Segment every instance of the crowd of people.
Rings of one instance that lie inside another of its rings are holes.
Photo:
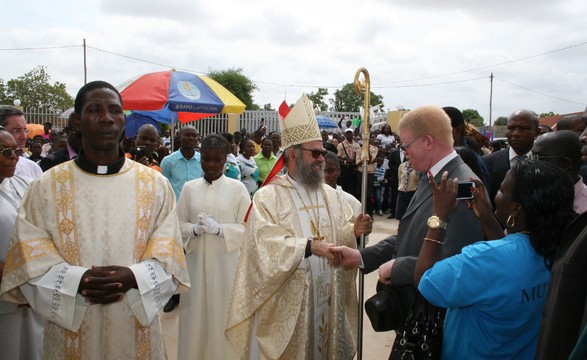
[[[583,279],[587,218],[587,114],[562,117],[556,130],[540,128],[538,116],[530,110],[515,110],[507,120],[507,146],[469,133],[461,112],[455,107],[422,106],[405,114],[395,133],[389,124],[372,131],[368,146],[362,142],[360,121],[342,119],[334,132],[319,129],[311,101],[304,95],[282,119],[281,130],[268,133],[263,121],[257,129],[201,136],[196,125],[183,125],[174,139],[175,152],[154,125],[143,125],[133,138],[124,137],[124,116],[121,96],[111,84],[97,80],[83,86],[76,96],[74,109],[62,134],[46,124],[44,134],[28,140],[24,113],[11,106],[0,106],[0,343],[6,359],[75,358],[166,358],[158,313],[179,307],[178,359],[353,359],[357,348],[357,272],[378,271],[379,282],[401,298],[402,314],[407,315],[414,303],[425,301],[445,334],[435,357],[446,359],[559,359],[587,357],[587,332],[583,318],[587,295]],[[371,232],[374,219],[383,216],[399,220],[398,232],[369,247],[358,248],[358,238]],[[399,359],[406,355],[405,341],[409,323],[405,315],[395,329],[397,336],[389,358]],[[472,181],[471,197],[457,200],[458,181]],[[360,203],[363,172],[367,172],[365,214]],[[360,157],[366,145],[367,160]]]

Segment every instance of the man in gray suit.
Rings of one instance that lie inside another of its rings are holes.
[[[457,178],[465,182],[472,178],[478,178],[454,151],[451,123],[449,117],[441,108],[433,106],[424,106],[411,111],[402,118],[398,125],[403,147],[415,170],[423,173],[418,189],[400,222],[397,236],[391,236],[370,247],[359,250],[343,247],[334,247],[332,251],[341,254],[343,267],[361,266],[365,274],[379,268],[379,281],[400,289],[402,296],[410,307],[414,297],[413,276],[418,255],[428,227],[446,227],[447,233],[443,251],[444,258],[460,252],[462,247],[484,239],[482,225],[465,203],[461,202],[446,224],[433,215],[432,193],[426,174],[432,174],[438,183],[443,173],[448,172],[449,179]]]

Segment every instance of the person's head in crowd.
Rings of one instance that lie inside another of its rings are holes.
[[[131,149],[134,148],[135,144],[135,142],[133,138],[128,137],[124,137],[122,141],[122,148],[125,153],[130,153]]]
[[[553,132],[553,129],[549,126],[548,125],[540,124],[539,127],[540,135],[541,135],[545,133]]]
[[[84,85],[78,92],[74,104],[74,116],[78,119],[80,126],[80,132],[82,137],[84,156],[96,165],[108,165],[116,161],[119,157],[119,143],[124,132],[125,118],[122,105],[122,99],[117,89],[109,83],[102,81],[94,81]]]
[[[43,126],[44,132],[44,134],[49,134],[51,132],[52,128],[52,123],[50,122],[45,122]]]
[[[159,133],[154,125],[150,124],[143,124],[138,130],[136,134],[135,142],[135,146],[141,146],[145,147],[145,153],[148,158],[152,159],[154,153],[155,155],[160,143],[160,137]]]
[[[452,133],[453,134],[454,146],[463,146],[465,141],[465,123],[464,118],[461,111],[453,106],[447,106],[442,108],[449,117],[451,121]]]
[[[557,123],[557,131],[565,130],[569,130],[575,132],[579,137],[586,127],[586,124],[582,115],[578,114],[568,114],[570,115],[565,115],[561,117]]]
[[[329,143],[323,143],[323,146],[325,150],[332,152],[336,154],[337,152],[337,148],[334,144],[327,142]]]
[[[345,139],[349,142],[353,142],[354,138],[354,131],[352,129],[348,128],[347,128],[344,133],[344,135]]]
[[[434,165],[453,151],[453,139],[450,119],[443,109],[435,106],[424,106],[406,113],[401,119],[398,125],[400,135],[403,143],[402,148],[409,157],[412,167],[417,171],[422,172],[426,172]]]
[[[241,141],[240,146],[240,153],[242,154],[244,158],[249,159],[253,156],[257,155],[256,154],[254,143],[255,142],[251,139],[247,138]]]
[[[338,146],[339,142],[338,138],[334,138],[330,141],[330,145],[331,144],[336,147]]]
[[[30,158],[34,160],[37,159],[37,160],[41,158],[42,148],[42,142],[36,141],[34,141],[30,147]]]
[[[253,137],[254,142],[258,144],[259,145],[261,145],[261,142],[263,138],[263,133],[260,131],[258,130],[254,132]]]
[[[18,147],[16,141],[10,132],[6,130],[3,126],[0,126],[0,184],[5,178],[9,178],[13,176],[16,169],[16,165],[24,149]]]
[[[384,156],[379,156],[379,154],[376,158],[376,163],[377,167],[379,167],[383,166],[384,160]]]
[[[72,149],[78,154],[82,146],[82,139],[81,134],[79,130],[79,122],[77,118],[73,115],[73,111],[68,118],[67,125],[65,129],[65,133],[67,138],[67,142]]]
[[[332,140],[337,140],[335,141],[340,142],[341,136],[339,133],[335,132],[333,132],[332,135]]]
[[[195,151],[197,144],[198,146],[200,136],[198,131],[193,125],[187,125],[182,127],[180,131],[180,135],[181,151],[186,152],[190,154]]]
[[[341,170],[338,157],[336,156],[336,152],[327,151],[324,162],[324,180],[326,184],[336,189],[337,185],[337,180],[340,175]]]
[[[350,120],[347,120],[345,125],[346,125],[347,128],[351,128],[352,126],[352,122],[353,124],[352,120],[348,119]]]
[[[32,140],[34,144],[34,142],[37,142],[41,144],[41,145],[45,142],[43,137],[40,135],[35,135]]]
[[[565,228],[575,216],[573,208],[574,196],[574,185],[570,178],[558,167],[550,163],[536,160],[521,160],[518,165],[511,168],[507,173],[495,198],[495,216],[506,229],[510,233],[525,231],[529,233],[530,241],[536,252],[544,258],[546,266],[551,268],[560,239]]]
[[[202,140],[201,147],[201,164],[204,175],[204,179],[208,182],[211,183],[221,177],[224,172],[225,165],[228,155],[231,151],[231,146],[225,136],[218,134],[212,134],[207,136]]]
[[[386,136],[393,135],[392,133],[391,126],[388,124],[384,124],[381,130],[381,134],[382,134]]]
[[[518,110],[510,115],[507,121],[507,127],[506,138],[507,136],[509,146],[514,150],[517,155],[524,155],[532,150],[534,140],[540,135],[538,115],[534,112],[529,110]]]
[[[472,150],[467,147],[463,146],[455,146],[454,148],[457,153],[462,159],[481,180],[483,178],[481,170],[476,155]],[[468,180],[467,178],[463,180]]]
[[[281,146],[281,133],[277,131],[275,131],[271,133],[271,138],[273,145],[273,152],[276,153],[280,150]]]
[[[241,128],[240,132],[241,136],[241,140],[242,139],[247,136],[247,132],[246,128],[242,127],[244,128]]]
[[[273,144],[271,138],[267,137],[266,137],[262,140],[261,147],[261,152],[264,157],[268,159],[269,158],[271,157],[273,148]]]
[[[495,152],[505,148],[506,146],[504,141],[500,140],[495,140],[491,142],[491,148],[493,152]]]
[[[558,130],[558,131],[541,135],[535,140],[532,152],[532,157],[538,160],[549,162],[558,166],[566,172],[575,183],[579,180],[579,169],[581,165],[581,150],[582,146],[578,135],[574,132],[570,130]]]
[[[228,142],[230,147],[229,148],[229,154],[236,156],[238,152],[238,148],[237,148],[234,140],[235,136],[234,135],[227,132],[223,132],[219,134],[224,137]]]
[[[12,135],[16,142],[18,147],[22,149],[26,146],[27,140],[27,135],[29,131],[26,126],[26,122],[25,117],[23,112],[16,107],[4,105],[0,105],[0,126],[2,126]]]
[[[242,133],[239,131],[235,131],[233,135],[234,143],[237,145],[239,145],[242,139]]]
[[[53,142],[52,149],[53,152],[56,152],[67,146],[67,137],[63,135],[58,135]]]
[[[321,133],[322,141],[325,143],[329,142],[329,136],[328,131],[324,130],[322,130]]]
[[[374,139],[371,141],[371,145],[377,147],[381,152],[381,144],[380,140],[376,139]]]

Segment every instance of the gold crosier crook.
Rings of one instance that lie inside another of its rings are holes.
[[[363,124],[364,128],[362,136],[362,146],[361,157],[363,170],[362,175],[361,197],[362,211],[363,216],[366,212],[367,201],[366,197],[368,176],[369,146],[370,135],[369,128],[370,100],[370,79],[368,71],[363,66],[356,71],[354,81],[354,86],[357,93],[364,98],[364,105]],[[359,284],[358,288],[359,292],[358,330],[358,337],[357,360],[362,360],[363,344],[363,317],[364,289],[364,274],[359,271]],[[365,235],[361,234],[359,248],[365,248]],[[359,79],[361,72],[363,75],[363,82]]]

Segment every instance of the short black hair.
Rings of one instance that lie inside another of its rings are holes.
[[[0,126],[6,126],[6,121],[9,117],[14,116],[22,116],[25,114],[21,110],[13,106],[7,105],[0,105]]]
[[[81,115],[82,110],[86,100],[86,96],[88,92],[97,89],[104,88],[109,89],[115,92],[119,99],[122,105],[122,98],[118,90],[111,84],[104,81],[93,81],[84,85],[78,92],[75,99],[74,106],[74,111],[79,115]]]
[[[230,144],[226,138],[220,134],[210,134],[203,139],[200,146],[200,152],[202,153],[209,150],[220,150],[226,155],[230,153]]]

